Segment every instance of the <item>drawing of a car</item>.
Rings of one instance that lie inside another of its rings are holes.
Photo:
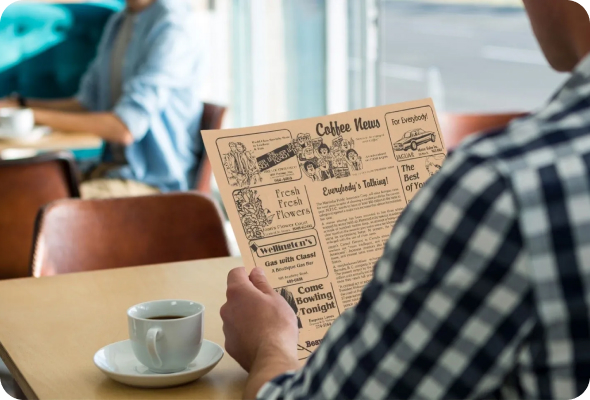
[[[435,142],[436,138],[435,133],[431,131],[426,131],[423,129],[419,128],[408,131],[404,134],[402,138],[394,143],[394,149],[397,151],[406,151],[410,149],[414,151],[421,145],[428,142]]]

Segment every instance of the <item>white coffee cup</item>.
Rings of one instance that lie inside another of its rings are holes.
[[[185,300],[159,300],[139,304],[127,309],[129,333],[133,351],[138,360],[152,371],[159,373],[172,373],[184,370],[196,357],[202,345],[204,320],[204,306],[196,302]],[[170,319],[154,319],[162,317],[178,317]]]
[[[29,109],[15,108],[0,108],[0,131],[3,136],[14,138],[24,138],[31,133],[35,125],[35,122],[33,110]]]

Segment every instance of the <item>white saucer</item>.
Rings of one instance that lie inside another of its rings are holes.
[[[105,346],[94,355],[94,363],[101,371],[114,380],[132,386],[147,388],[162,388],[180,385],[191,382],[203,376],[215,367],[224,355],[224,350],[214,342],[203,340],[202,346],[196,358],[189,365],[186,370],[177,373],[163,374],[155,373],[149,370],[137,360],[132,350],[130,339]]]
[[[0,129],[0,140],[2,140],[17,143],[27,143],[34,142],[40,139],[51,132],[51,128],[47,126],[35,126],[30,132],[24,135],[17,137],[13,136],[11,132]]]

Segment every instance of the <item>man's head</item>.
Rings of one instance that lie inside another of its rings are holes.
[[[151,5],[152,4],[158,0],[126,0],[127,9],[132,12],[140,12]]]
[[[529,15],[533,29],[544,53],[552,67],[559,71],[571,71],[590,51],[590,19],[584,8],[577,3],[569,0],[524,0],[525,6]]]

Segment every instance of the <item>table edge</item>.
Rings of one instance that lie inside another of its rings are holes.
[[[25,395],[28,400],[39,400],[39,398],[27,381],[23,374],[20,371],[0,341],[0,357],[5,364],[18,385],[21,389]]]

